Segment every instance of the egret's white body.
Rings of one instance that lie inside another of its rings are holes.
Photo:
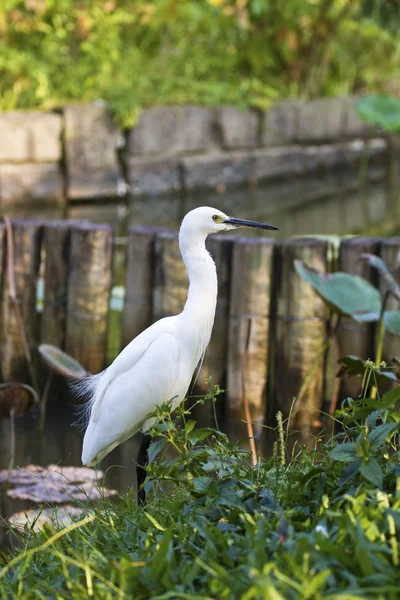
[[[241,225],[260,226],[259,224],[232,218],[217,210],[209,207],[201,207],[191,211],[183,219],[179,234],[179,247],[189,275],[189,287],[187,300],[184,309],[179,315],[161,319],[140,334],[123,350],[106,371],[83,382],[83,391],[91,391],[89,406],[90,416],[83,443],[82,462],[86,465],[95,465],[113,449],[140,430],[144,432],[150,428],[155,420],[147,418],[159,406],[170,400],[174,408],[184,399],[196,369],[203,357],[211,336],[217,300],[217,279],[215,263],[204,245],[208,234],[233,229]],[[277,229],[265,224],[264,228]]]

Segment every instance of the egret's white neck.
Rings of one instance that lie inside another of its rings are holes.
[[[206,236],[181,227],[179,235],[179,244],[182,256],[188,272],[189,278],[189,287],[187,300],[183,312],[184,315],[194,319],[197,323],[201,322],[203,327],[206,329],[205,334],[210,336],[214,320],[217,298],[217,277],[215,263],[205,247],[205,242]]]

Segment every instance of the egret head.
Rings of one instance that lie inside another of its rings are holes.
[[[182,222],[182,228],[189,231],[206,236],[210,234],[236,229],[240,227],[246,227],[273,230],[279,229],[272,225],[232,217],[217,209],[210,207],[199,207],[187,213]]]

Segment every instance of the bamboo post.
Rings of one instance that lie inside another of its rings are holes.
[[[14,219],[12,223],[13,243],[13,256],[12,267],[14,275],[16,297],[21,313],[23,326],[29,348],[32,354],[36,346],[38,330],[38,321],[36,311],[36,289],[40,260],[40,252],[42,225],[40,221],[34,220]],[[7,263],[3,261],[4,265],[2,295],[1,310],[0,350],[2,377],[4,381],[16,380],[20,382],[30,382],[30,377],[26,356],[18,324],[14,303],[11,299],[10,292],[9,278],[7,272]]]
[[[370,267],[367,261],[361,260],[360,256],[364,253],[378,254],[380,246],[380,240],[376,238],[360,238],[356,237],[343,240],[340,247],[339,258],[339,270],[354,275],[362,277],[373,284],[377,284],[378,278],[376,269]],[[358,324],[349,318],[342,317],[338,332],[340,356],[350,355],[354,355],[364,359],[374,359],[374,335],[375,327],[373,323]],[[341,387],[341,394],[342,398],[350,397],[357,398],[360,392],[361,382],[358,378],[353,377],[343,379]]]
[[[153,322],[163,317],[175,315],[181,312],[186,301],[188,285],[188,275],[180,253],[178,241],[178,234],[174,232],[165,232],[156,236],[155,251],[155,282],[153,300]]]
[[[245,399],[248,404],[252,423],[256,423],[255,434],[260,434],[266,415],[268,365],[269,323],[274,240],[266,238],[250,238],[242,237],[237,239],[233,249],[229,327],[227,394],[226,411],[226,423],[233,434],[232,426],[239,427],[238,421],[246,420]],[[241,434],[245,431],[240,427]]]
[[[395,277],[397,282],[400,283],[400,237],[391,237],[383,240],[381,244],[381,257]],[[392,363],[394,357],[398,357],[400,354],[400,341],[399,337],[386,331],[383,346],[383,358],[387,363]],[[391,295],[388,300],[386,306],[386,310],[400,310],[400,303]],[[380,290],[383,297],[387,290],[387,285],[381,276],[379,283]]]
[[[67,317],[66,350],[90,372],[97,373],[105,367],[107,351],[108,314],[112,280],[112,245],[113,239],[112,228],[108,225],[84,224],[71,230],[69,273],[67,293]]]
[[[198,377],[196,386],[200,393],[209,393],[209,386],[205,383],[207,378],[211,377],[211,385],[218,384],[224,388],[226,383],[227,367],[228,333],[232,256],[233,246],[237,236],[221,235],[212,235],[207,240],[206,246],[212,256],[216,266],[218,281],[218,295],[214,325],[211,339],[204,358],[203,364]],[[218,406],[221,407],[224,399],[220,396],[218,400]]]
[[[65,348],[67,305],[67,294],[70,241],[70,234],[71,224],[67,221],[53,221],[45,224],[43,232],[43,248],[45,252],[44,285],[44,302],[41,323],[41,343],[51,343],[61,349]]]
[[[276,413],[281,411],[285,419],[291,414],[289,427],[299,426],[305,429],[313,426],[321,408],[324,373],[324,344],[326,332],[326,310],[322,300],[308,283],[301,279],[295,270],[294,259],[301,259],[306,265],[326,273],[327,261],[327,241],[311,238],[297,238],[278,243],[274,268],[274,300],[276,307],[275,323],[272,348],[274,353],[272,374],[273,380],[273,405],[269,417],[271,425],[276,425]],[[298,396],[307,377],[308,384],[300,404],[292,407],[294,399]]]
[[[5,259],[6,254],[5,250],[6,246],[6,232],[4,223],[0,222],[0,300],[1,298],[2,288],[4,280],[6,270]],[[1,312],[1,306],[0,309]]]
[[[126,263],[125,302],[122,321],[122,345],[125,346],[152,323],[153,305],[153,293],[155,258],[155,240],[156,234],[161,232],[162,228],[156,228],[135,226],[130,228],[128,233]]]

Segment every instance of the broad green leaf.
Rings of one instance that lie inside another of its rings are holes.
[[[166,444],[166,439],[162,438],[160,439],[152,442],[149,447],[148,454],[148,458],[150,463],[154,462],[155,459],[161,450]]]
[[[332,449],[329,453],[330,457],[334,460],[345,462],[351,462],[356,460],[356,444],[353,442],[344,442],[346,443],[339,444]]]
[[[400,300],[400,287],[397,283],[394,277],[384,262],[381,258],[375,255],[367,253],[361,254],[361,259],[366,260],[368,264],[378,270],[381,275],[384,279],[390,291],[394,296]]]
[[[365,361],[353,355],[346,355],[348,356],[341,357],[338,362],[340,366],[337,376],[340,377],[346,376],[350,377],[357,376],[363,377],[366,369]],[[396,382],[400,382],[399,381],[393,369],[384,370],[379,368],[375,373],[375,377],[378,384],[383,383],[388,380]]]
[[[378,290],[371,284],[364,279],[360,277],[341,272],[330,274],[323,274],[306,266],[299,260],[295,260],[295,266],[296,270],[301,277],[310,284],[328,305],[337,313],[348,316],[357,321],[376,321],[379,316],[381,308],[381,298]]]
[[[193,491],[198,493],[202,493],[202,494],[206,493],[212,480],[210,477],[204,476],[200,476],[192,479],[191,482],[192,483],[194,487]]]
[[[356,105],[356,109],[360,117],[367,122],[381,126],[385,131],[392,132],[400,132],[400,101],[392,97],[383,95],[368,95],[360,99]]]
[[[386,409],[394,407],[396,403],[400,400],[400,387],[394,387],[385,394],[382,399],[381,402],[382,407]]]
[[[384,325],[386,330],[393,334],[400,336],[400,311],[384,311]]]
[[[342,486],[349,482],[359,471],[362,463],[361,459],[358,459],[353,462],[345,466],[342,471],[340,476],[339,485]]]
[[[360,471],[363,476],[375,486],[381,488],[383,481],[383,475],[382,470],[378,462],[375,458],[369,458],[367,462],[363,463],[360,468]]]
[[[370,450],[373,452],[377,450],[384,445],[385,441],[389,434],[395,430],[399,425],[396,423],[385,423],[378,426],[371,431],[368,436],[368,440],[370,444]]]

